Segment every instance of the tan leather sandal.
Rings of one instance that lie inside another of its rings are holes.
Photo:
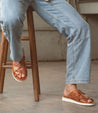
[[[91,106],[95,105],[94,100],[91,98],[85,95],[86,94],[81,91],[77,89],[73,91],[67,96],[63,96],[62,99],[62,101],[70,102],[73,103],[86,106]],[[89,101],[90,99],[91,101],[92,102]]]
[[[12,73],[13,77],[17,82],[21,82],[25,80],[27,77],[27,70],[25,64],[25,56],[22,56],[24,57],[20,60],[22,61],[17,62],[13,62],[12,67]]]

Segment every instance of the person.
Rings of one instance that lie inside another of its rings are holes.
[[[90,106],[95,105],[95,103],[93,99],[89,97],[84,93],[80,90],[77,87],[78,84],[82,84],[89,83],[90,79],[91,58],[91,42],[90,29],[89,25],[79,14],[67,1],[63,0],[36,0],[2,0],[1,7],[1,16],[3,20],[3,24],[1,26],[5,36],[9,43],[11,52],[10,57],[12,59],[13,63],[13,67],[12,67],[14,79],[20,82],[20,81],[24,81],[27,77],[27,70],[25,64],[25,56],[23,50],[21,46],[21,42],[20,40],[23,28],[23,23],[25,18],[25,14],[29,5],[33,5],[32,6],[37,13],[49,24],[54,28],[58,30],[61,34],[67,38],[67,61],[66,66],[67,64],[66,80],[66,84],[62,98],[62,101],[69,102],[70,102],[81,105]]]

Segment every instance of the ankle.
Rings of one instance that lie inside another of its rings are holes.
[[[66,84],[64,91],[64,95],[67,95],[72,91],[76,89],[77,89],[77,85],[75,84]]]
[[[66,84],[65,89],[70,89],[68,90],[73,89],[77,89],[77,85],[75,84]]]

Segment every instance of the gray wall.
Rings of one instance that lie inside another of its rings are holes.
[[[92,59],[98,59],[98,15],[89,15],[87,16],[88,20],[89,25],[90,23],[91,31],[91,41],[92,39],[91,43],[92,41],[91,46],[91,51]]]

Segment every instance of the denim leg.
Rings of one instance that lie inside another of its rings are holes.
[[[58,30],[61,34],[67,37],[67,64],[66,62],[67,66],[66,79],[66,84],[84,83],[88,83],[90,78],[90,68],[91,60],[90,56],[91,52],[91,46],[90,29],[88,23],[81,17],[73,7],[64,0],[51,0],[51,2],[46,2],[43,0],[35,0],[32,2],[33,7],[38,14],[48,23],[53,27]]]
[[[10,48],[11,52],[10,57],[13,61],[20,61],[23,55],[23,52],[20,39],[21,37],[23,26],[23,22],[25,18],[25,13],[30,2],[28,1],[30,0],[2,0],[1,7],[2,5],[1,10],[1,17],[3,20],[3,24],[1,26],[6,38],[7,38],[8,42],[9,40]]]

